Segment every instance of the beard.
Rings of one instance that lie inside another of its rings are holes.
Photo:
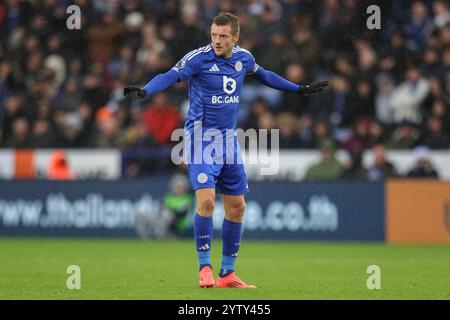
[[[220,52],[217,52],[215,49],[215,54],[220,57],[226,57],[227,53],[227,51],[222,47]]]

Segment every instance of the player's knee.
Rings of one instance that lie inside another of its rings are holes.
[[[228,219],[234,222],[241,222],[242,219],[244,215],[245,209],[246,207],[245,202],[240,202],[229,207],[226,213],[227,219]]]
[[[209,216],[213,214],[215,205],[214,199],[211,197],[212,198],[208,198],[201,200],[198,206],[198,208],[199,214]]]

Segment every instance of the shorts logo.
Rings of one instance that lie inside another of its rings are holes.
[[[240,71],[242,70],[242,63],[241,61],[237,61],[235,65],[235,70],[239,72]]]
[[[206,183],[208,179],[207,175],[204,173],[200,173],[197,177],[197,181],[202,184]]]

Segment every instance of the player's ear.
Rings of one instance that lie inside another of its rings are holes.
[[[238,32],[236,35],[233,35],[233,39],[235,43],[237,43],[239,39],[240,35]]]

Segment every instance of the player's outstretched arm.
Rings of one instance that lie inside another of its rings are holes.
[[[142,88],[142,89],[138,87],[134,86],[129,86],[125,87],[123,92],[124,96],[128,96],[132,97],[143,98],[148,95],[151,95],[164,90],[179,80],[179,73],[171,69],[167,72],[163,74],[160,74],[155,77]]]
[[[295,92],[301,95],[313,94],[321,92],[329,83],[328,81],[324,81],[316,82],[310,84],[304,85],[299,85],[287,80],[282,77],[271,71],[266,70],[259,65],[257,71],[253,75],[253,77],[261,82],[266,85],[272,88],[284,91],[288,91]]]

